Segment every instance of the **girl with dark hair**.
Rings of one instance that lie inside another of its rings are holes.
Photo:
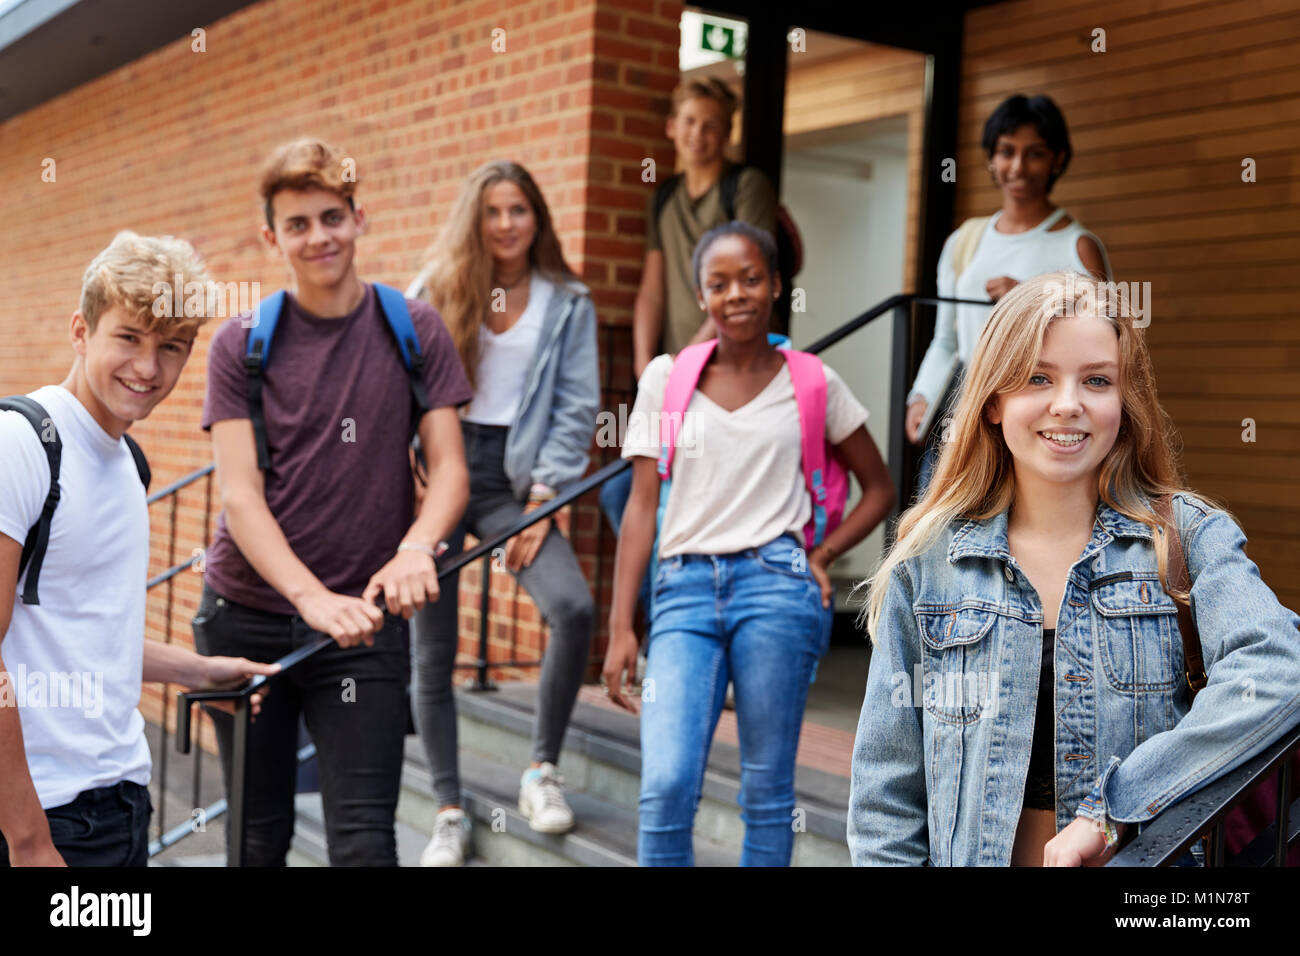
[[[584,475],[600,402],[595,313],[587,291],[566,264],[545,201],[530,174],[518,164],[498,160],[482,166],[467,179],[423,270],[406,294],[425,298],[438,308],[451,333],[475,392],[461,419],[470,479],[470,499],[463,521],[447,542],[451,555],[460,551],[466,530],[480,538],[505,529]],[[586,666],[594,619],[592,596],[570,545],[547,518],[509,540],[503,562],[533,598],[551,630],[540,675],[531,764],[522,776],[519,805],[534,830],[562,834],[574,825],[555,765]],[[418,612],[413,622],[416,669],[416,715],[441,809],[421,864],[435,866],[462,865],[468,844],[468,821],[460,806],[455,705],[451,679],[458,643],[457,576],[442,581],[442,599]]]
[[[863,423],[868,415],[835,372],[810,356],[775,347],[767,332],[774,301],[780,293],[775,244],[767,233],[734,221],[705,233],[695,250],[694,277],[700,304],[717,327],[718,338],[651,360],[642,376],[622,455],[634,459],[633,483],[619,538],[604,680],[611,701],[635,713],[642,699],[638,860],[643,865],[691,865],[693,824],[710,746],[729,680],[733,683],[741,756],[741,806],[746,829],[741,865],[788,865],[793,847],[794,767],[808,686],[830,638],[832,592],[827,566],[863,538],[886,516],[895,498],[892,480]],[[864,492],[858,504],[823,538],[808,530],[818,513],[805,478],[801,421],[807,381],[820,385],[823,442],[858,480]],[[637,591],[653,552],[656,557],[645,689],[634,687],[638,645],[632,624]],[[664,457],[665,484],[657,468],[663,437],[661,412],[680,422],[682,439],[671,461]],[[675,396],[683,408],[666,408],[666,398]],[[674,374],[675,362],[697,379]]]
[[[1110,279],[1110,266],[1100,240],[1049,198],[1052,187],[1068,166],[1073,155],[1065,120],[1055,103],[1046,96],[1013,95],[1001,103],[987,119],[982,139],[991,178],[1002,194],[1002,208],[991,216],[968,219],[946,240],[938,265],[938,293],[940,297],[997,301],[1019,281],[1051,271],[1070,270]],[[919,489],[923,490],[933,469],[942,428],[933,427],[955,393],[990,311],[988,306],[939,304],[934,335],[911,390],[906,411],[906,435],[916,445],[931,436],[922,464]]]

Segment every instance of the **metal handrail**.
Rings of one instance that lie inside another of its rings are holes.
[[[214,466],[211,462],[147,496],[147,506],[170,498],[170,521],[168,543],[168,570],[147,580],[146,592],[167,583],[163,643],[170,643],[172,638],[172,610],[174,598],[174,587],[171,583],[179,573],[193,566],[193,561],[175,563],[179,499],[179,492],[206,477],[204,513],[204,547],[206,548],[210,523]],[[159,755],[157,779],[159,789],[157,812],[160,827],[165,820],[167,804],[168,749],[164,744]],[[149,855],[154,855],[181,837],[174,836],[179,829],[192,833],[196,821],[192,820],[163,834],[159,841],[151,841]],[[201,778],[201,750],[193,762],[191,805],[198,805]],[[169,699],[164,689],[160,727],[164,740],[167,735],[167,712]],[[210,807],[201,812],[210,813],[214,810]]]
[[[1285,866],[1289,849],[1300,842],[1300,800],[1292,800],[1295,783],[1291,771],[1291,756],[1300,750],[1300,724],[1251,760],[1162,811],[1129,843],[1112,858],[1108,866],[1169,866],[1182,857],[1206,836],[1210,836],[1206,865]],[[1258,835],[1253,843],[1230,859],[1226,859],[1225,820],[1231,810],[1250,796],[1251,792],[1275,771],[1278,775],[1277,809],[1274,823]]]

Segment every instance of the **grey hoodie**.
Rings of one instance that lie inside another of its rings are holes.
[[[554,290],[545,313],[537,347],[526,374],[525,388],[514,422],[510,425],[505,448],[504,469],[517,499],[524,499],[533,483],[540,483],[559,490],[581,478],[586,471],[601,400],[597,348],[597,323],[588,288],[575,280],[555,282]],[[405,292],[408,298],[424,298],[424,281],[418,277]]]

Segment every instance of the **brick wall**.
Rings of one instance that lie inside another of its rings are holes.
[[[591,286],[601,323],[602,375],[610,405],[626,399],[631,385],[629,324],[641,258],[646,196],[654,184],[641,181],[644,157],[669,170],[673,155],[661,132],[675,78],[681,4],[664,0],[471,0],[463,3],[266,0],[205,28],[205,52],[196,52],[186,37],[0,125],[0,154],[5,157],[4,203],[13,226],[0,237],[0,389],[8,395],[64,378],[72,356],[65,337],[86,263],[120,228],[182,236],[195,243],[219,281],[257,281],[266,292],[287,283],[287,272],[258,239],[257,171],[272,146],[295,135],[316,134],[340,145],[357,161],[359,197],[370,213],[371,229],[358,248],[362,277],[404,286],[415,273],[465,175],[488,158],[509,157],[529,167],[547,196],[569,260]],[[210,327],[203,333],[183,379],[171,397],[133,431],[149,454],[157,488],[211,461],[210,444],[199,426]],[[536,657],[543,645],[543,629],[533,605],[508,575],[495,574],[490,619],[494,656]],[[599,603],[596,655],[602,654],[614,547],[592,497],[573,508],[569,529]],[[175,547],[170,545],[170,505],[154,506],[151,575],[192,556],[205,535],[205,485],[199,482],[179,496]],[[174,593],[152,592],[148,617],[148,636],[188,643],[201,577],[188,571],[175,578]],[[479,617],[478,571],[472,568],[462,581],[462,650],[474,651]],[[161,690],[146,688],[144,713],[157,720]],[[41,181],[45,158],[55,159],[55,182]],[[614,450],[598,449],[593,462],[604,461]]]

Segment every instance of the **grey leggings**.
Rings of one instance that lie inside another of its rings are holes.
[[[553,525],[532,564],[515,575],[537,605],[551,631],[543,659],[532,739],[533,760],[557,763],[564,735],[586,669],[595,616],[594,603],[573,551],[565,538]],[[457,756],[458,740],[452,676],[458,641],[458,574],[440,581],[441,600],[418,611],[412,622],[415,717],[432,774],[434,792],[440,806],[461,803]],[[464,519],[450,538],[448,558],[461,551],[466,530],[482,538],[512,525],[523,511],[523,504],[515,498],[503,469],[506,427],[461,423],[470,478],[470,499]]]

